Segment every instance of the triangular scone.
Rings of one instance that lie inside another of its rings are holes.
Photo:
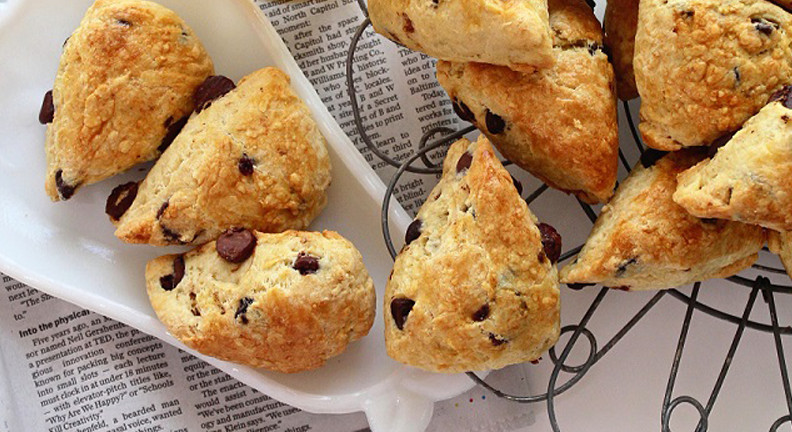
[[[628,100],[638,97],[633,68],[634,47],[638,16],[639,0],[607,0],[603,23],[605,35],[605,44],[610,51],[616,78],[618,97],[623,100]]]
[[[385,337],[388,354],[398,361],[430,371],[449,372],[492,369],[536,359],[556,341],[559,335],[559,293],[557,271],[554,263],[560,253],[560,237],[550,226],[542,224],[538,228],[536,219],[518,193],[508,173],[501,165],[488,141],[483,136],[474,144],[463,138],[450,147],[444,162],[443,175],[406,233],[407,244],[398,255],[388,282],[384,301]]]
[[[728,219],[758,225],[778,231],[792,231],[792,108],[792,87],[786,87],[778,96],[744,124],[742,128],[711,158],[680,174],[676,191],[673,196],[674,200],[692,214],[699,217]]]
[[[71,197],[79,187],[97,182],[126,170],[139,163],[156,158],[184,123],[179,121],[193,111],[192,97],[195,89],[213,72],[213,64],[194,32],[173,12],[155,3],[136,0],[97,0],[88,10],[80,25],[65,43],[51,97],[47,96],[42,112],[54,110],[54,117],[40,120],[48,125],[46,137],[46,156],[47,160],[46,191],[53,201],[64,200]]]
[[[157,162],[139,187],[135,200],[117,223],[116,236],[129,243],[172,244],[199,244],[212,239],[230,227],[242,227],[268,232],[306,228],[326,204],[326,190],[330,183],[330,163],[325,141],[306,106],[291,89],[289,77],[277,68],[264,68],[243,78],[235,88],[189,119],[181,133]]]
[[[371,0],[368,5],[370,18],[376,31],[388,38],[407,47],[440,59],[452,61],[475,61],[507,66],[515,69],[530,70],[549,67],[553,62],[550,28],[548,24],[547,0]]]
[[[777,232],[775,231],[769,231],[768,236],[768,249],[779,256],[788,274],[792,277],[792,231]]]
[[[792,81],[792,14],[765,0],[641,0],[635,45],[634,62],[635,79],[641,99],[640,130],[646,143],[650,146],[661,150],[675,150],[683,147],[708,145],[723,135],[736,130],[765,104],[772,93]]]
[[[437,78],[453,101],[455,110],[464,120],[474,122],[506,158],[530,172],[552,187],[573,193],[588,203],[604,202],[612,195],[616,180],[618,159],[618,124],[613,70],[602,48],[602,31],[590,7],[582,0],[551,0],[549,4],[551,26],[554,31],[554,55],[557,61],[552,68],[528,74],[514,71],[505,67],[474,63],[437,62]]]
[[[751,265],[765,241],[764,230],[760,227],[729,221],[699,219],[689,214],[672,200],[677,174],[694,165],[706,157],[706,153],[697,149],[689,149],[667,154],[651,165],[656,152],[650,149],[618,189],[614,197],[602,210],[585,245],[575,261],[561,270],[561,280],[565,283],[599,283],[605,286],[635,290],[666,289],[705,279],[730,276]]]

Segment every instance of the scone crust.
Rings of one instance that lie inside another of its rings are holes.
[[[322,233],[289,231],[279,234],[256,233],[257,245],[251,257],[241,264],[231,264],[218,255],[213,241],[183,255],[185,266],[184,277],[172,291],[162,289],[160,278],[173,273],[175,255],[166,255],[150,261],[146,268],[147,290],[153,309],[172,335],[199,352],[225,360],[288,373],[318,368],[330,358],[341,353],[348,344],[365,336],[373,323],[376,305],[374,285],[363,264],[361,255],[350,242],[334,232],[326,231]],[[316,273],[303,275],[291,266],[301,251],[319,258],[319,268]],[[246,310],[239,312],[244,299],[249,299]]]
[[[45,185],[47,193],[54,202],[66,198],[59,193],[55,178],[58,171],[62,183],[72,188],[94,183],[124,171],[139,163],[156,158],[169,126],[193,111],[192,93],[213,71],[212,61],[191,28],[173,12],[153,2],[134,0],[97,0],[88,10],[80,25],[65,43],[53,89],[54,117],[47,129],[46,140],[47,172]]]
[[[782,231],[784,232],[768,231],[768,247],[770,251],[778,255],[788,274],[792,278],[792,231]]]
[[[229,227],[244,227],[266,232],[279,232],[289,229],[305,229],[323,208],[327,202],[326,192],[331,180],[329,157],[325,141],[307,107],[291,89],[289,77],[277,68],[268,67],[253,73],[242,79],[236,88],[190,118],[181,133],[158,161],[140,186],[136,199],[117,224],[116,236],[127,242],[159,245],[184,243],[199,244],[214,238]],[[243,156],[252,160],[253,174],[245,175],[238,167]]]
[[[607,0],[603,23],[605,35],[604,41],[610,52],[616,79],[618,97],[623,100],[630,100],[638,97],[633,67],[633,61],[636,31],[638,18],[639,0]]]
[[[639,19],[635,43],[634,68],[637,87],[642,99],[640,130],[647,145],[662,150],[675,150],[683,147],[707,145],[726,133],[736,130],[762,107],[774,91],[792,80],[792,21],[789,13],[766,0],[642,0],[639,12]]]
[[[618,159],[618,123],[613,70],[602,48],[602,31],[593,13],[583,0],[550,0],[550,20],[554,33],[554,54],[556,61],[552,68],[529,74],[514,71],[507,68],[479,63],[455,63],[440,61],[437,66],[438,80],[455,103],[465,105],[473,115],[475,123],[506,158],[553,187],[574,194],[588,203],[605,202],[612,195],[616,180]],[[495,114],[506,122],[503,130],[491,130],[487,118]]]
[[[521,0],[517,1],[485,0],[443,0],[436,2],[432,0],[372,0],[369,4],[369,15],[376,31],[394,41],[412,49],[440,59],[452,61],[476,61],[522,69],[546,68],[552,65],[551,38],[546,0]]]
[[[751,265],[758,258],[757,254],[765,240],[764,230],[760,227],[729,221],[699,219],[689,214],[672,200],[677,175],[702,160],[707,155],[698,149],[688,149],[666,155],[649,168],[645,168],[639,163],[618,189],[614,197],[602,210],[586,243],[575,261],[561,270],[561,282],[566,283],[599,283],[605,286],[640,290],[672,288],[696,281],[730,276]]]
[[[497,159],[491,145],[482,136],[476,144],[462,139],[450,147],[444,163],[444,175],[416,216],[422,223],[421,234],[399,253],[387,285],[384,301],[386,346],[388,354],[398,361],[430,371],[445,372],[492,369],[537,358],[557,340],[559,333],[559,293],[556,267],[544,254],[535,218],[516,191],[509,175]],[[401,330],[396,326],[391,309],[393,299],[410,299],[415,302]],[[467,171],[457,173],[456,166],[465,152],[472,153],[472,163]]]
[[[677,189],[673,196],[674,200],[692,214],[699,217],[728,219],[758,225],[778,231],[792,231],[792,144],[792,109],[788,108],[780,101],[774,101],[761,109],[759,113],[747,121],[744,125],[711,159],[707,159],[679,175]]]

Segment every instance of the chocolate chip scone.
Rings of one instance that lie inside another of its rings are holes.
[[[673,196],[674,200],[692,214],[699,217],[726,219],[758,225],[778,231],[792,231],[792,139],[792,86],[787,86],[771,98],[771,102],[745,123],[742,128],[724,145],[716,150],[712,158],[703,161],[679,175],[677,189]]]
[[[635,45],[634,68],[636,83],[642,100],[640,130],[647,145],[662,150],[675,150],[683,147],[708,145],[723,135],[736,130],[765,104],[772,93],[792,80],[792,15],[766,0],[641,0]]]
[[[88,10],[80,25],[65,43],[53,89],[45,97],[39,118],[42,123],[48,124],[46,136],[46,192],[53,201],[69,199],[79,187],[97,182],[124,171],[139,163],[156,158],[178,132],[185,117],[193,111],[192,93],[213,71],[213,64],[203,46],[189,26],[173,12],[155,3],[137,0],[97,0]]]
[[[610,52],[616,79],[618,97],[623,100],[628,100],[638,97],[633,67],[633,59],[637,24],[638,18],[639,0],[607,0],[603,23],[605,35],[604,40],[606,45]]]
[[[183,255],[166,255],[150,261],[146,268],[147,290],[153,309],[172,335],[199,352],[225,360],[288,373],[318,368],[330,358],[340,354],[348,344],[365,336],[373,323],[376,306],[374,285],[356,248],[337,233],[328,231],[322,233],[289,231],[277,235],[234,229],[222,234],[219,238]]]
[[[265,68],[243,78],[235,89],[232,80],[222,77],[211,77],[196,93],[197,111],[140,185],[130,184],[118,188],[108,200],[108,212],[117,224],[116,236],[130,243],[171,244],[199,244],[215,238],[228,227],[244,227],[265,232],[279,232],[288,229],[305,229],[326,205],[326,191],[331,181],[329,157],[325,142],[307,107],[291,89],[289,77],[277,68]]]
[[[574,194],[588,203],[604,202],[612,195],[617,176],[618,140],[617,112],[613,70],[602,50],[602,31],[590,7],[582,0],[550,0],[549,6],[556,64],[551,68],[527,74],[501,67],[479,63],[463,63],[437,62],[437,78],[453,101],[455,110],[462,119],[475,123],[505,157],[551,186]]]
[[[406,233],[406,245],[398,255],[385,293],[385,337],[388,354],[398,361],[430,371],[455,372],[501,368],[507,365],[536,359],[556,341],[559,335],[559,289],[555,264],[561,252],[561,238],[551,226],[539,223],[517,192],[507,171],[503,168],[486,139],[482,136],[476,144],[463,139],[451,146],[445,159],[442,177]]]
[[[701,149],[687,149],[663,156],[662,152],[648,150],[627,178],[621,184],[612,200],[603,208],[583,248],[575,261],[561,270],[561,281],[565,283],[598,283],[609,287],[635,290],[666,289],[705,279],[726,277],[752,265],[765,241],[764,230],[759,227],[730,221],[699,219],[689,214],[672,200],[677,175],[705,158],[707,153]]]
[[[513,1],[491,0],[371,0],[368,5],[370,19],[376,31],[388,38],[407,47],[440,59],[452,61],[474,61],[507,66],[515,69],[530,70],[549,67],[553,63],[550,29],[548,23],[547,0],[521,0]]]

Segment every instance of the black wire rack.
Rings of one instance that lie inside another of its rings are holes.
[[[778,432],[783,424],[792,424],[792,392],[782,340],[782,336],[792,335],[792,326],[780,326],[775,299],[775,294],[792,294],[792,286],[772,283],[768,277],[760,275],[753,279],[735,275],[726,279],[732,283],[749,288],[750,294],[740,317],[699,301],[700,282],[695,283],[689,295],[675,289],[659,291],[647,302],[600,348],[595,334],[586,327],[611,289],[605,287],[601,288],[578,323],[562,327],[561,334],[570,334],[569,339],[559,355],[555,346],[548,352],[554,366],[549,378],[546,393],[534,395],[520,395],[510,394],[493,387],[473,372],[466,373],[476,383],[498,397],[518,403],[531,403],[546,402],[547,412],[553,431],[561,432],[555,409],[556,398],[576,384],[613,348],[667,295],[687,305],[665,391],[661,412],[661,432],[670,432],[670,423],[674,410],[682,404],[688,404],[698,412],[699,418],[695,432],[708,431],[708,420],[720,393],[735,354],[746,329],[772,334],[778,359],[787,412],[771,424],[769,432]],[[432,162],[427,155],[434,150],[446,147],[477,128],[471,126],[458,130],[442,127],[431,129],[422,136],[414,153],[403,162],[399,162],[381,151],[366,132],[354,83],[354,55],[360,39],[371,23],[364,0],[357,0],[365,18],[352,38],[346,61],[347,88],[356,127],[360,138],[369,150],[380,159],[397,169],[388,184],[382,206],[381,221],[385,243],[393,259],[397,254],[389,230],[389,207],[394,190],[405,172],[429,175],[442,174],[442,164]],[[696,312],[703,313],[736,326],[735,333],[712,390],[705,404],[690,395],[674,396],[674,390],[692,319]],[[588,343],[588,355],[582,364],[574,366],[565,364],[573,350],[582,339]],[[631,135],[639,153],[643,155],[644,147],[633,120],[629,103],[625,101],[623,105]],[[769,322],[761,322],[749,319],[759,293],[768,307]],[[764,274],[786,274],[786,270],[754,263],[753,268]],[[544,183],[524,199],[530,204],[549,189]],[[596,211],[587,204],[577,200],[582,210],[593,224],[597,217]],[[559,264],[576,255],[581,250],[582,244],[561,254]],[[619,148],[619,160],[629,173],[631,166],[623,151]],[[415,165],[419,158],[424,166]],[[436,135],[442,135],[440,139],[432,140]]]

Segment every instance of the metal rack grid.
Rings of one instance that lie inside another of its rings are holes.
[[[775,420],[770,427],[769,432],[779,431],[781,426],[788,423],[792,426],[792,390],[781,336],[792,336],[792,326],[779,325],[775,299],[775,294],[792,294],[792,286],[772,283],[767,277],[760,275],[754,280],[736,275],[726,279],[730,282],[751,289],[741,317],[737,316],[698,301],[701,282],[694,283],[690,296],[676,289],[659,291],[634,314],[608,342],[600,348],[594,333],[586,327],[598,308],[610,291],[608,287],[602,287],[578,323],[562,326],[561,335],[572,333],[559,356],[555,346],[548,352],[554,366],[548,382],[546,392],[538,395],[519,395],[509,394],[495,388],[471,371],[466,374],[476,383],[501,398],[518,403],[546,402],[547,412],[553,431],[561,432],[555,409],[556,398],[579,382],[593,366],[607,354],[665,296],[673,297],[687,306],[665,391],[661,412],[661,431],[669,432],[671,418],[675,409],[682,404],[689,404],[699,413],[699,419],[695,432],[708,431],[708,421],[746,328],[773,335],[788,413]],[[476,129],[473,125],[457,131],[444,127],[434,128],[423,135],[419,142],[417,151],[403,162],[398,162],[382,152],[366,133],[361,114],[354,82],[354,53],[363,33],[371,24],[364,0],[357,0],[365,18],[352,38],[346,61],[347,88],[358,134],[370,151],[380,159],[398,169],[389,182],[383,202],[381,215],[382,233],[391,257],[395,259],[397,253],[390,235],[388,213],[393,192],[404,172],[433,175],[443,173],[441,164],[431,162],[427,154],[433,150],[449,146],[453,142]],[[728,351],[706,404],[689,395],[674,396],[674,389],[692,318],[696,311],[706,314],[737,326]],[[589,346],[588,356],[582,364],[573,367],[565,363],[582,336]],[[630,106],[626,100],[623,105],[634,144],[641,155],[650,150],[645,150],[632,118]],[[768,308],[769,323],[749,319],[760,292]],[[582,210],[593,224],[598,215],[591,206],[577,199]],[[526,203],[530,204],[547,190],[548,186],[543,184],[526,197]],[[765,273],[787,274],[783,269],[754,264],[753,268]],[[559,260],[560,264],[576,255],[582,249],[580,245],[563,253]],[[619,148],[619,160],[629,173],[631,166],[623,151]],[[569,376],[559,385],[562,372]],[[420,159],[424,166],[413,165]],[[432,141],[433,137],[440,134],[442,138]],[[570,286],[571,290],[582,287]],[[512,162],[504,161],[505,166]]]

